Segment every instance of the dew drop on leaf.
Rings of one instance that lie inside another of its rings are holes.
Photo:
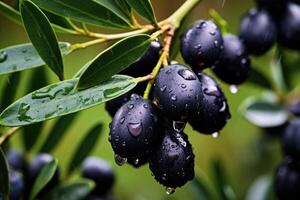
[[[5,51],[1,51],[0,54],[0,63],[6,61],[7,57],[7,53]]]
[[[230,85],[229,89],[231,90],[229,91],[233,94],[236,94],[238,91],[238,87],[235,85]]]
[[[166,194],[169,195],[173,194],[175,191],[175,189],[170,187],[167,187],[166,190]]]
[[[115,156],[115,160],[116,164],[120,166],[124,165],[127,161],[127,158],[124,158],[117,154]]]

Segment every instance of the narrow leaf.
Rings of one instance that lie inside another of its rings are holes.
[[[56,188],[47,195],[46,200],[81,200],[86,199],[87,195],[92,191],[95,186],[94,182],[89,180],[81,179],[83,180],[78,180],[71,183],[67,183],[63,185]]]
[[[129,24],[131,23],[131,18],[130,13],[119,4],[120,3],[118,2],[122,0],[94,0],[96,2],[100,4],[114,13],[125,21]]]
[[[70,127],[76,118],[77,117],[77,113],[74,114],[68,115],[67,115],[60,118],[56,121],[48,135],[48,136],[44,142],[41,147],[40,152],[50,152],[54,150],[59,143],[63,138],[63,137],[67,132],[68,128],[70,128]]]
[[[92,24],[97,25],[103,27],[109,27],[119,29],[127,29],[131,26],[125,21],[120,18],[108,9],[97,3],[92,0],[85,0],[83,4],[81,0],[50,0],[52,1],[44,0],[31,0],[40,7],[51,12],[70,18],[83,22]]]
[[[15,10],[15,9],[1,1],[0,2],[0,14],[1,14],[5,16],[14,22],[20,25],[22,25],[22,20],[20,15],[18,11]]]
[[[287,92],[288,90],[283,74],[283,68],[282,70],[281,60],[279,59],[273,59],[271,62],[271,73],[273,80],[274,85],[277,90],[283,93]]]
[[[69,164],[68,171],[69,174],[73,172],[91,152],[97,143],[102,129],[103,128],[103,124],[101,123],[99,123],[90,130],[83,139],[74,152]]]
[[[272,83],[270,81],[264,74],[257,70],[253,68],[252,68],[250,72],[250,74],[247,80],[250,83],[263,88],[266,89],[272,89]]]
[[[34,183],[30,194],[30,200],[34,200],[35,198],[38,194],[47,184],[52,178],[54,176],[57,166],[57,160],[53,160],[43,167],[40,173]]]
[[[253,124],[259,127],[267,128],[274,127],[282,125],[288,121],[288,112],[278,104],[274,102],[270,102],[263,100],[252,98],[250,98],[245,101],[242,105],[242,111],[246,119]]]
[[[151,1],[149,0],[138,0],[140,1],[134,0],[126,0],[131,7],[142,17],[150,22],[155,24],[157,22],[155,16],[152,6]]]
[[[73,24],[68,20],[66,18],[55,14],[47,11],[45,10],[43,10],[43,12],[47,17],[51,23],[55,24],[61,27],[63,27],[67,29],[71,29],[72,31],[73,27]]]
[[[20,80],[21,80],[21,74],[20,72],[16,72],[16,73],[11,74],[8,79],[3,90],[2,96],[1,99],[0,111],[2,111],[14,101],[16,95]]]
[[[9,189],[9,180],[8,169],[8,165],[6,160],[5,155],[1,147],[0,148],[0,194],[2,194],[4,198],[4,200],[6,200],[8,199]]]
[[[21,126],[35,123],[76,112],[82,110],[86,109],[91,107],[118,97],[134,88],[136,84],[131,77],[121,75],[117,75],[97,86],[80,91],[74,89],[79,79],[73,79],[60,82],[45,87],[23,97],[11,105],[0,114],[0,124],[4,126]]]
[[[126,38],[118,42],[109,48],[99,54],[91,63],[81,76],[78,85],[78,89],[83,89],[95,86],[104,81],[107,80],[115,74],[120,72],[126,68],[131,64],[137,60],[148,48],[152,39],[147,35],[137,35],[130,37]]]
[[[212,168],[213,170],[216,187],[221,198],[221,199],[226,200],[235,200],[237,199],[232,187],[231,186],[228,181],[227,175],[226,175],[224,170],[222,166],[222,164],[219,160],[215,160],[213,163],[213,167]]]
[[[273,191],[273,189],[272,178],[269,176],[262,176],[258,178],[257,178],[250,187],[250,188],[247,193],[246,198],[246,200],[270,200],[275,199],[270,196],[272,196],[270,191],[274,192]]]
[[[209,191],[208,187],[197,177],[195,177],[192,181],[192,185],[194,190],[196,194],[197,199],[206,200],[212,200],[212,196],[210,192]]]
[[[24,44],[13,46],[8,47],[0,50],[0,54],[4,55],[5,59],[3,59],[0,63],[0,75],[15,72],[34,68],[39,67],[45,65],[44,61],[40,57],[35,49],[32,45],[32,44],[27,43],[29,44]],[[70,44],[65,42],[60,42],[59,45],[62,55],[66,55],[71,52],[70,51]]]
[[[44,122],[40,122],[35,124],[29,125],[22,128],[23,132],[22,136],[22,140],[25,150],[29,151],[36,143],[42,131],[44,126]],[[28,86],[26,94],[30,93],[47,85],[48,83],[46,73],[44,68],[37,68],[39,69],[35,69],[31,75],[30,82]]]
[[[49,21],[46,16],[35,4],[27,0],[23,0],[21,3],[20,8],[23,22],[27,33],[33,45],[41,57],[45,62],[56,74],[60,80],[64,80],[64,75],[63,62],[61,53],[55,33],[51,26]]]

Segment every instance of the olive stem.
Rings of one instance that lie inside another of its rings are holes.
[[[5,133],[0,137],[0,145],[1,145],[15,133],[20,127],[15,127],[11,128]]]
[[[228,28],[227,28],[228,26],[227,21],[214,9],[210,9],[209,12],[210,16],[213,18],[220,28],[221,31],[223,35],[228,34]]]

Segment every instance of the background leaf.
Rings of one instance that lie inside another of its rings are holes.
[[[72,125],[77,116],[77,112],[73,114],[64,116],[58,119],[51,129],[47,137],[44,142],[41,146],[40,152],[50,152],[54,150],[55,148],[63,138],[63,137],[67,132],[68,128]]]
[[[209,191],[207,186],[197,177],[195,177],[191,182],[193,188],[196,194],[197,199],[206,200],[212,200],[212,196]]]
[[[145,19],[154,24],[157,22],[155,16],[152,6],[151,1],[149,0],[138,0],[140,1],[134,0],[126,0],[129,5],[141,16]]]
[[[5,86],[2,93],[1,98],[0,111],[2,111],[7,107],[14,101],[17,91],[21,78],[21,73],[19,72],[15,72],[17,73],[13,73],[9,76]]]
[[[273,185],[272,182],[273,178],[269,176],[262,176],[258,178],[257,178],[250,187],[246,196],[246,200],[270,200],[275,199],[272,194],[274,193],[273,189]]]
[[[274,127],[282,125],[287,122],[288,118],[288,112],[278,104],[277,103],[253,98],[249,98],[243,103],[242,108],[243,115],[245,116],[248,121],[255,125],[259,127],[267,128],[270,127]]]
[[[0,193],[2,193],[4,197],[4,200],[8,200],[9,188],[9,182],[8,167],[4,152],[3,151],[1,147],[0,148],[0,180]]]
[[[83,179],[81,180],[73,181],[73,182],[65,184],[56,188],[47,195],[46,200],[83,200],[93,189],[95,184],[92,181]]]
[[[269,89],[272,90],[272,84],[270,80],[262,73],[256,69],[254,68],[252,68],[250,72],[249,76],[247,80],[248,82],[257,86],[261,87],[265,89]]]
[[[68,172],[69,174],[73,172],[91,152],[97,143],[103,127],[103,124],[101,123],[97,124],[96,124],[86,135],[81,141],[79,145],[78,145],[71,158],[68,168]]]
[[[4,126],[21,126],[35,123],[72,113],[94,106],[117,97],[131,90],[136,86],[136,82],[133,81],[131,77],[121,75],[117,75],[99,85],[86,90],[78,91],[74,89],[79,79],[72,79],[50,85],[36,91],[23,97],[11,105],[0,114],[0,124]]]
[[[125,21],[124,21],[112,12],[104,7],[97,3],[92,0],[85,0],[83,4],[81,0],[53,0],[49,1],[41,0],[33,0],[33,2],[42,8],[51,12],[67,17],[72,18],[79,21],[96,25],[104,27],[109,27],[119,29],[126,29],[130,28],[129,24]]]
[[[21,134],[22,136],[22,140],[25,150],[28,151],[32,148],[37,141],[42,131],[44,126],[44,122],[40,122],[35,124],[29,125],[22,128],[23,134]],[[46,73],[44,68],[37,68],[39,69],[35,69],[31,75],[29,84],[27,90],[26,94],[30,93],[47,85],[48,83]]]
[[[35,199],[35,198],[38,194],[47,184],[52,178],[54,176],[57,166],[57,160],[54,159],[43,167],[40,173],[36,179],[33,185],[32,190],[30,194],[30,198],[28,199],[32,200]]]
[[[137,35],[123,39],[99,54],[91,63],[81,76],[78,85],[78,89],[83,89],[91,87],[97,85],[103,81],[107,80],[115,74],[119,73],[143,55],[143,54],[149,47],[151,39],[148,35]]]
[[[20,8],[23,22],[27,33],[33,45],[41,57],[45,62],[56,74],[60,80],[64,80],[64,73],[62,56],[59,47],[56,36],[51,26],[49,21],[43,12],[34,4],[31,1],[25,0],[21,2]]]
[[[22,22],[22,21],[21,17],[18,11],[15,10],[15,9],[1,1],[0,2],[0,14],[1,14],[5,16],[14,22],[20,25],[24,24]]]
[[[39,67],[45,65],[44,61],[41,58],[36,51],[32,44],[28,43],[29,44],[24,44],[13,46],[8,47],[0,50],[0,54],[1,52],[5,55],[6,59],[1,62],[0,63],[0,75],[15,72],[34,68]],[[66,55],[71,52],[70,51],[70,44],[65,42],[60,42],[59,45],[62,55]]]

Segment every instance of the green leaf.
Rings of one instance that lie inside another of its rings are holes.
[[[68,173],[71,174],[82,162],[90,153],[93,149],[97,143],[102,129],[104,124],[100,123],[96,125],[90,130],[89,131],[77,147],[73,154],[68,167]]]
[[[67,132],[68,128],[70,128],[70,127],[76,118],[77,117],[77,113],[69,115],[67,115],[60,118],[59,118],[53,126],[48,135],[48,136],[44,142],[41,146],[40,152],[50,152],[54,150],[55,148],[59,143],[63,137]]]
[[[80,0],[53,0],[49,1],[45,0],[31,0],[40,7],[44,9],[57,14],[63,16],[74,19],[79,21],[96,25],[103,27],[107,27],[119,29],[127,29],[131,26],[125,21],[120,18],[108,9],[97,3],[92,0],[85,0],[84,3]]]
[[[265,89],[269,89],[272,90],[272,84],[268,78],[262,73],[256,69],[252,68],[250,72],[249,76],[247,80],[248,82],[257,86],[261,87]]]
[[[222,166],[221,161],[217,160],[216,159],[213,163],[212,169],[213,169],[214,178],[216,186],[216,188],[222,200],[235,200],[237,199],[235,194],[231,185],[229,184],[228,179]]]
[[[90,180],[87,180],[84,179],[80,180],[74,181],[70,183],[67,183],[56,188],[47,195],[46,200],[82,200],[86,198],[88,194],[92,191],[95,186],[94,182]]]
[[[241,110],[246,119],[253,124],[259,127],[267,128],[274,127],[282,125],[288,121],[288,112],[278,104],[274,102],[270,102],[268,101],[255,98],[248,98],[242,105]]]
[[[96,85],[108,79],[115,74],[119,73],[126,68],[140,57],[142,56],[144,52],[148,49],[151,41],[151,38],[147,35],[138,35],[126,38],[118,42],[104,51],[99,54],[91,63],[81,76],[78,85],[77,89],[83,89],[91,87]]]
[[[197,199],[206,200],[212,200],[212,196],[206,184],[201,180],[197,177],[196,177],[192,180],[191,184],[192,183],[193,188],[195,191]]]
[[[4,126],[22,126],[39,122],[83,110],[118,97],[134,88],[137,83],[130,77],[122,75],[117,75],[97,86],[85,90],[79,91],[75,89],[78,79],[73,79],[60,82],[47,86],[23,97],[11,105],[0,114],[0,124]]]
[[[124,9],[121,4],[119,4],[121,0],[93,0],[96,2],[100,4],[114,13],[125,21],[129,24],[131,23],[131,16],[128,10]]]
[[[38,54],[32,44],[27,43],[29,44],[24,44],[13,46],[8,47],[0,50],[0,54],[5,55],[5,59],[2,60],[2,63],[0,60],[0,75],[2,74],[6,74],[19,71],[30,69],[38,67],[45,65],[44,61],[41,58]],[[70,44],[65,42],[60,42],[59,46],[61,51],[63,55],[67,55],[70,51]]]
[[[140,1],[134,0],[126,0],[129,5],[142,17],[152,23],[155,24],[157,23],[153,9],[150,0],[138,0]]]
[[[28,0],[23,0],[20,5],[21,14],[26,31],[33,45],[41,57],[45,62],[59,78],[60,80],[64,80],[64,73],[62,56],[55,33],[51,26],[49,21],[46,16],[35,4]]]
[[[284,93],[288,91],[288,86],[287,88],[286,82],[283,75],[283,71],[280,59],[275,59],[274,57],[271,62],[271,73],[273,80],[274,87],[275,87],[277,91]]]
[[[8,165],[6,160],[5,155],[1,147],[0,148],[0,184],[0,193],[4,196],[4,200],[8,200],[9,188],[9,180],[8,169]]]
[[[70,30],[74,29],[73,25],[70,20],[66,19],[66,18],[55,14],[47,11],[45,10],[43,10],[43,13],[46,15],[50,22],[59,26],[67,29],[72,29]]]
[[[40,173],[34,183],[32,189],[30,193],[30,200],[34,200],[35,198],[38,194],[47,184],[52,178],[54,176],[57,166],[57,160],[53,159],[55,160],[53,160],[43,167]]]
[[[1,1],[0,2],[0,14],[1,14],[5,16],[14,22],[20,25],[24,24],[22,22],[22,21],[21,17],[18,11],[15,10],[15,9]]]
[[[257,178],[250,187],[248,191],[246,196],[246,200],[270,200],[275,199],[272,194],[274,192],[273,190],[272,177],[268,176],[262,176],[258,178]]]
[[[0,111],[2,111],[14,101],[17,91],[21,78],[21,73],[19,72],[17,72],[10,75],[7,82],[6,83],[2,93],[1,103],[0,107]]]
[[[23,26],[23,24],[21,16],[19,12],[10,6],[0,1],[0,13],[17,24]],[[55,31],[62,33],[71,33],[69,34],[75,33],[74,31],[69,29],[69,28],[63,26],[63,27],[59,25],[53,24],[52,25]]]
[[[25,150],[28,151],[35,145],[39,137],[42,132],[44,125],[43,121],[35,124],[29,125],[22,128],[23,132],[22,136],[22,140]],[[34,70],[33,69],[33,73],[31,73],[30,82],[29,82],[26,94],[30,93],[47,85],[48,83],[46,73],[44,68],[38,68]]]

